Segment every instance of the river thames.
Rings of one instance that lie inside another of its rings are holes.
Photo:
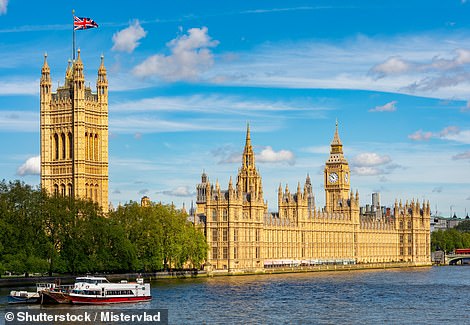
[[[145,303],[105,306],[114,309],[169,309],[169,324],[366,324],[470,324],[470,267],[462,266],[438,267],[341,272],[301,273],[272,275],[217,277],[174,280],[160,280],[152,282],[153,301]],[[0,302],[2,312],[0,324],[3,322],[3,311],[7,306],[6,296],[10,289],[2,288]],[[15,308],[58,308],[54,306],[44,306],[34,305]],[[66,306],[65,308],[84,308],[79,306]]]

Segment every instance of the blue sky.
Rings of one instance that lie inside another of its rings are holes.
[[[86,79],[94,87],[100,55],[104,54],[110,86],[109,105],[109,177],[110,201],[115,205],[147,195],[154,201],[189,205],[204,169],[212,182],[218,181],[226,189],[230,176],[235,177],[241,162],[246,126],[249,121],[258,167],[263,178],[265,197],[272,212],[277,210],[276,194],[279,183],[293,190],[311,174],[317,206],[324,206],[323,169],[337,118],[346,156],[351,166],[351,185],[359,190],[362,205],[369,203],[372,191],[380,191],[383,204],[390,205],[397,199],[431,200],[432,211],[448,216],[452,210],[459,216],[470,210],[470,22],[470,2],[462,0],[434,1],[199,1],[136,1],[129,3],[110,1],[63,1],[29,2],[27,11],[22,0],[0,0],[0,179],[20,179],[32,185],[39,185],[39,80],[43,57],[46,51],[54,84],[63,83],[67,61],[72,55],[72,8],[79,16],[92,17],[101,27],[77,32],[77,43],[84,62]]]

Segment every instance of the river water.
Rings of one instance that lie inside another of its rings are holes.
[[[169,310],[169,324],[376,324],[470,324],[470,267],[466,266],[439,267],[340,272],[305,273],[274,275],[240,276],[170,280],[159,280],[152,283],[153,301],[145,303],[108,306],[110,308],[133,308],[144,309],[165,308]],[[0,323],[4,322],[2,312],[7,306],[6,296],[11,288],[1,288],[0,293]],[[19,308],[57,308],[55,307],[34,305]],[[66,306],[66,308],[80,308],[76,306]]]

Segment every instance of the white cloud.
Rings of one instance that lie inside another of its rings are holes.
[[[465,49],[464,49],[459,48],[454,50],[455,55],[452,59],[448,59],[436,57],[433,58],[430,67],[441,70],[447,70],[455,68],[459,66],[464,65],[470,63],[470,51]],[[426,68],[426,66],[423,67]]]
[[[372,167],[361,167],[357,166],[352,168],[352,172],[356,175],[363,176],[374,176],[378,175],[383,174],[383,172],[380,168]]]
[[[453,156],[452,159],[456,160],[465,159],[470,159],[470,151],[466,151],[466,152],[461,153]]]
[[[402,167],[396,164],[391,164],[392,160],[389,155],[380,155],[376,153],[370,152],[366,153],[361,153],[352,158],[351,163],[351,167],[352,172],[356,175],[365,176],[373,176],[377,175],[390,174],[394,169]]]
[[[167,56],[159,54],[154,55],[148,58],[134,68],[133,72],[136,76],[143,77],[148,77],[155,76],[163,79],[167,81],[190,80],[197,80],[202,72],[206,71],[213,65],[214,61],[213,54],[210,49],[217,46],[219,42],[210,38],[207,27],[189,29],[187,34],[178,37],[167,43],[167,47],[171,50],[171,54]]]
[[[237,163],[241,162],[242,158],[242,154],[231,145],[223,145],[212,150],[211,152],[214,157],[218,157],[219,159],[218,164],[226,164]]]
[[[190,190],[191,189],[187,186],[180,186],[173,189],[159,192],[160,193],[167,195],[179,197],[191,197],[195,195],[195,192]]]
[[[441,139],[453,141],[466,144],[470,144],[470,130],[462,130],[464,131],[459,131],[454,133],[450,133],[440,137],[443,138]]]
[[[0,0],[0,15],[2,14],[6,14],[7,10],[8,0]]]
[[[0,95],[37,95],[39,92],[39,80],[22,80],[16,79],[18,80],[0,80]],[[1,67],[4,64],[0,64]]]
[[[147,33],[140,25],[138,20],[135,20],[130,26],[114,34],[112,38],[114,44],[112,48],[113,51],[121,51],[130,53],[133,52],[136,47],[140,44],[139,40],[145,37]]]
[[[313,146],[300,149],[304,152],[310,153],[317,154],[327,155],[330,151],[330,146],[329,146],[323,145],[325,146]]]
[[[382,78],[389,75],[395,74],[399,74],[404,73],[408,71],[412,68],[411,64],[405,61],[398,56],[394,56],[389,58],[385,61],[372,67],[369,72],[369,73],[373,75],[377,78]]]
[[[143,195],[147,194],[149,191],[148,189],[142,189],[140,190],[139,190],[138,194]]]
[[[392,101],[382,106],[377,106],[374,108],[369,110],[369,112],[392,112],[396,111],[396,107],[397,101]]]
[[[215,112],[219,113],[223,112],[227,112],[244,115],[248,112],[259,111],[272,111],[276,112],[283,111],[302,111],[308,113],[311,119],[312,113],[322,117],[323,112],[331,109],[322,106],[312,105],[311,99],[287,100],[252,99],[239,96],[215,94],[207,94],[201,95],[197,94],[190,96],[178,96],[172,97],[166,96],[154,97],[119,103],[113,103],[109,106],[113,112],[124,112],[129,111],[133,112],[142,111],[178,111]]]
[[[432,138],[433,137],[433,133],[431,132],[424,132],[421,130],[419,130],[410,135],[408,135],[408,138],[415,141],[419,141],[428,140]]]
[[[361,153],[352,158],[352,163],[353,165],[361,167],[367,167],[383,165],[391,162],[391,158],[387,155],[382,155],[384,156],[379,155],[376,153]]]
[[[0,131],[26,132],[39,132],[39,113],[35,112],[19,110],[14,111],[6,110],[4,111],[0,111]]]
[[[460,130],[460,128],[456,126],[448,126],[438,132],[429,132],[431,131],[423,132],[421,129],[412,134],[407,137],[410,139],[416,141],[421,141],[425,140],[425,141],[429,140],[433,138],[458,142],[466,144],[470,144],[470,130]]]
[[[262,163],[267,162],[286,162],[292,166],[295,162],[295,157],[293,153],[291,151],[287,150],[274,151],[271,146],[266,146],[257,156],[256,154],[256,159],[257,161]]]
[[[35,156],[27,159],[25,163],[20,166],[17,170],[17,175],[21,176],[32,175],[39,175],[40,173],[40,156]]]
[[[413,61],[403,59],[400,57],[392,57],[383,62],[372,67],[368,73],[372,75],[377,79],[395,75],[401,75],[408,74],[418,79],[405,86],[400,87],[400,90],[411,93],[435,91],[443,88],[447,88],[469,83],[470,74],[467,70],[470,60],[470,50],[459,48],[451,50],[452,57],[446,58],[439,55],[435,55],[428,61],[422,59]]]

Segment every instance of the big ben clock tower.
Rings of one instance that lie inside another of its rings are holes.
[[[338,124],[336,121],[336,128],[333,140],[331,144],[329,159],[326,162],[324,174],[324,183],[326,199],[326,206],[325,207],[327,212],[343,212],[349,210],[350,177],[350,171],[348,163],[343,154],[342,144],[338,134]]]

